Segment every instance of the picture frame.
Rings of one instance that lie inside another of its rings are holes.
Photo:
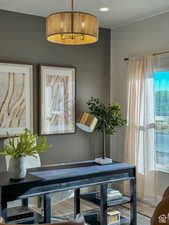
[[[0,138],[5,138],[9,135],[10,136],[17,136],[23,132],[26,128],[33,131],[33,66],[32,64],[16,62],[8,62],[2,61],[0,64]]]
[[[40,123],[40,127],[39,131],[40,135],[68,134],[75,133],[75,91],[76,69],[73,67],[65,67],[46,65],[40,65]]]

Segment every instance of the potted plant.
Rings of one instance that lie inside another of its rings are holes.
[[[46,143],[46,137],[44,136],[42,140],[38,145],[37,143],[39,138],[38,136],[33,134],[30,130],[26,129],[25,129],[23,133],[19,135],[16,142],[15,142],[14,138],[10,137],[7,133],[8,139],[8,144],[4,145],[3,152],[0,152],[1,157],[2,156],[10,156],[10,161],[9,170],[11,178],[12,179],[16,180],[23,179],[26,175],[26,169],[24,165],[25,163],[25,157],[30,156],[37,157],[38,152],[39,153],[44,153],[47,148],[49,148],[49,147]]]
[[[99,162],[102,164],[106,164],[112,161],[111,159],[106,158],[106,135],[113,135],[116,131],[117,127],[120,127],[126,125],[126,120],[122,118],[120,105],[119,103],[115,103],[109,104],[107,105],[103,103],[97,98],[91,97],[91,98],[87,103],[87,104],[89,108],[89,112],[94,115],[95,115],[98,120],[95,130],[102,133],[103,135],[103,146],[102,159],[98,159],[98,164]]]

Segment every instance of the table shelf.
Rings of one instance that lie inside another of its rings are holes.
[[[94,213],[89,214],[91,213],[85,215],[85,221],[91,225],[100,225],[100,223],[97,219],[97,215],[98,214]],[[120,219],[120,223],[113,223],[112,225],[129,225],[130,223],[129,218],[121,216]],[[111,225],[112,224],[109,224],[107,225]]]
[[[120,224],[123,225],[128,225],[130,223],[128,218],[124,217],[121,216],[120,220]],[[118,225],[118,223],[114,224],[112,225]]]
[[[98,206],[100,206],[100,200],[97,196],[97,192],[93,192],[89,193],[81,194],[80,197],[82,199],[90,202]],[[112,200],[108,200],[107,202],[107,206],[108,208],[113,206],[122,205],[127,203],[131,203],[129,202],[131,201],[129,197],[123,196],[120,198]]]
[[[16,224],[25,223],[23,222],[29,223],[34,221],[34,211],[25,206],[26,207],[21,206],[17,206],[17,207],[8,208],[8,212],[7,210],[8,216],[8,223]]]

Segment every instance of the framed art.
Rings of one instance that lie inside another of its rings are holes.
[[[75,133],[75,68],[65,67],[50,66],[40,65],[40,100],[41,98],[40,105],[40,135],[61,134],[66,134]]]
[[[25,128],[27,128],[33,131],[33,103],[32,99],[33,95],[33,88],[32,84],[33,72],[33,66],[29,64],[25,64],[1,62],[0,65],[0,137],[3,138],[7,136],[7,132],[12,136],[16,136],[21,133],[22,133]]]

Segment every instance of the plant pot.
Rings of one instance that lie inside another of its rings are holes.
[[[19,158],[14,159],[12,158],[10,159],[9,168],[10,178],[14,180],[18,180],[23,179],[25,178],[27,170],[26,172],[25,161],[26,160],[25,157],[21,157]]]

